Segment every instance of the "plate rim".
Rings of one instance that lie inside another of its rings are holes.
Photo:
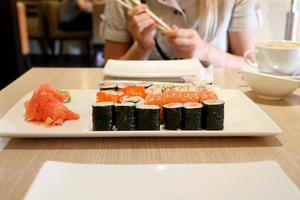
[[[2,129],[4,125],[4,120],[6,119],[13,109],[16,109],[23,99],[29,95],[33,93],[33,90],[29,92],[19,99],[15,105],[10,108],[0,120],[0,137],[25,138],[96,138],[94,137],[103,138],[113,138],[119,137],[117,138],[127,137],[131,138],[138,137],[143,137],[147,138],[152,137],[163,137],[161,138],[170,137],[234,137],[251,137],[255,136],[259,137],[264,136],[274,136],[282,134],[282,130],[267,113],[264,112],[261,107],[256,104],[247,96],[241,91],[236,89],[225,89],[215,88],[215,90],[222,90],[235,92],[242,96],[251,106],[255,106],[260,112],[272,125],[273,130],[265,131],[240,131],[236,130],[224,131],[195,130],[191,131],[179,130],[174,131],[170,130],[148,131],[140,131],[136,130],[132,131],[93,131],[89,130],[73,131],[63,130],[65,131],[54,130],[45,132],[41,133],[40,131],[23,131],[21,130],[8,132]],[[75,91],[97,91],[97,89],[68,89],[71,93]]]
[[[136,63],[140,62],[140,63],[144,62],[148,62],[149,63],[149,61],[140,60],[122,60],[122,61],[114,59],[109,59],[105,66],[103,71],[105,76],[121,77],[140,78],[175,78],[179,77],[196,75],[197,73],[197,68],[195,67],[194,71],[190,72],[175,73],[171,73],[169,72],[164,74],[156,73],[148,73],[148,74],[140,72],[138,73],[122,73],[108,71],[110,70],[110,66],[109,64],[110,62],[121,63],[121,62]],[[152,63],[159,62],[172,63],[179,62],[183,62],[181,63],[188,62],[194,62],[196,65],[196,63],[200,66],[198,67],[203,67],[203,65],[196,59],[186,59],[177,61],[171,60],[163,60],[165,61],[159,60],[151,60],[150,62],[154,62]]]

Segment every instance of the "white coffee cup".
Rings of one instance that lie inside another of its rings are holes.
[[[255,49],[249,50],[244,54],[244,58],[247,64],[252,67],[257,68],[260,72],[265,73],[279,74],[286,75],[294,75],[300,72],[300,42],[280,41],[269,41],[271,42],[257,44]],[[251,54],[255,54],[255,58],[257,63],[252,62],[249,57]]]

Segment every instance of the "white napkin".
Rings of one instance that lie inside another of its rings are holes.
[[[201,66],[198,71],[196,75],[194,76],[187,76],[181,77],[186,81],[184,82],[190,83],[194,83],[200,81],[204,81],[212,83],[214,80],[214,67],[215,66],[211,65],[210,66],[206,68]]]

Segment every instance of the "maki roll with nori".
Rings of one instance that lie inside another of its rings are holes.
[[[168,130],[173,130],[182,129],[182,114],[183,104],[179,103],[170,103],[172,104],[167,104],[163,106],[163,112],[165,124],[165,128]]]
[[[93,130],[96,131],[111,131],[113,127],[114,123],[114,103],[110,102],[100,102],[102,103],[97,103],[92,106],[92,112]]]
[[[160,130],[160,107],[155,105],[148,105],[138,104],[136,107],[136,116],[137,130]]]
[[[139,82],[134,85],[139,86],[141,86],[145,88],[146,89],[152,86],[154,84],[150,82]]]
[[[203,128],[207,130],[223,130],[224,128],[224,108],[225,102],[220,100],[209,100],[203,102],[204,108],[203,112],[204,116],[203,121]]]
[[[135,130],[135,104],[133,103],[131,103],[127,102],[129,103],[124,103],[116,104],[115,107],[115,122],[117,130],[121,131],[124,130]]]
[[[123,89],[128,87],[135,86],[135,84],[131,83],[118,83],[117,86],[118,89]]]
[[[100,84],[100,88],[99,86],[100,91],[105,90],[113,90],[117,88],[117,84],[115,83],[104,83]]]
[[[202,113],[203,105],[200,103],[186,103],[184,104],[183,113],[183,130],[201,130],[202,128]]]
[[[121,100],[122,103],[129,103],[140,104],[144,104],[145,100],[141,97],[139,96],[131,96],[133,97],[124,96]]]

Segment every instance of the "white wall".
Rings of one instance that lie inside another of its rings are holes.
[[[286,18],[286,14],[289,10],[290,8],[290,4],[291,0],[259,0],[264,24],[258,31],[258,41],[266,41],[274,39],[279,40],[284,39],[285,29]],[[298,30],[297,39],[299,42],[300,38],[300,21],[299,19],[298,26]],[[298,8],[300,11],[300,0],[298,3]]]

